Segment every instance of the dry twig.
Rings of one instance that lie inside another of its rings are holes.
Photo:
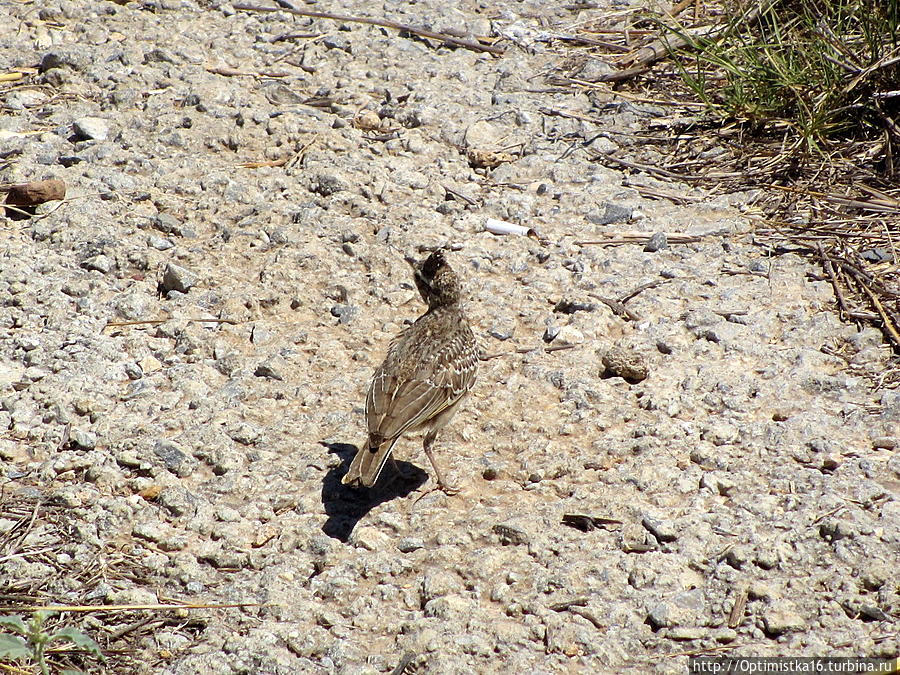
[[[564,345],[556,345],[544,347],[525,347],[516,349],[511,351],[482,355],[478,356],[480,360],[485,361],[504,356],[529,353],[542,348],[545,353],[551,353],[564,350],[572,349],[577,347],[580,345],[566,344]]]
[[[490,53],[496,55],[503,55],[504,49],[491,45],[487,45],[474,41],[395,22],[385,19],[376,19],[364,17],[357,17],[326,12],[321,12],[291,8],[274,8],[254,6],[236,2],[233,6],[236,10],[263,12],[286,12],[299,16],[328,19],[338,21],[379,26],[417,35],[421,37],[438,40],[445,44],[461,47],[474,51]]]
[[[121,327],[143,325],[157,325],[165,323],[172,320],[178,320],[172,317],[164,318],[150,320],[116,321],[108,322],[101,331],[111,327]],[[238,325],[241,321],[229,319],[195,318],[190,318],[186,319],[180,319],[188,322],[207,323],[221,323],[233,325]]]

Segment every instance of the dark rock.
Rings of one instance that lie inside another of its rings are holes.
[[[551,325],[546,327],[542,338],[544,342],[549,343],[553,341],[558,335],[561,329],[557,326]]]
[[[174,474],[180,477],[185,477],[192,474],[196,465],[196,460],[186,454],[177,443],[167,439],[163,439],[156,442],[153,451],[156,456],[161,460],[166,468]]]
[[[339,319],[339,324],[347,324],[353,321],[359,313],[359,308],[352,305],[339,304],[332,307],[330,311],[331,315]]]
[[[554,306],[554,311],[565,314],[573,314],[579,311],[591,312],[596,310],[596,306],[594,303],[573,301],[571,300],[561,300]]]
[[[668,242],[666,232],[655,232],[649,239],[644,248],[644,252],[655,252],[668,248]]]
[[[633,212],[632,208],[609,203],[604,203],[602,212],[587,215],[587,220],[598,225],[607,225],[617,223],[627,222],[631,219]]]

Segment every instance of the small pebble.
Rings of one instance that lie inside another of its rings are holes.
[[[109,132],[109,125],[107,121],[101,118],[87,116],[80,118],[74,121],[73,126],[76,136],[82,140],[89,140],[104,141],[108,138]]]
[[[647,530],[651,532],[660,542],[671,542],[677,540],[678,534],[673,522],[668,520],[662,519],[649,515],[644,515],[642,519],[642,523]]]
[[[602,375],[621,377],[631,383],[637,383],[647,378],[649,373],[648,367],[642,356],[635,351],[621,347],[612,347],[603,354],[602,361],[604,368]]]
[[[668,248],[668,242],[666,232],[655,232],[649,239],[644,248],[644,252],[655,252]]]
[[[147,242],[148,246],[160,251],[168,250],[174,247],[174,243],[170,240],[166,238],[155,235],[149,235]]]
[[[173,263],[168,263],[165,269],[162,281],[162,286],[165,291],[176,291],[182,293],[187,293],[197,282],[197,278],[195,274],[186,268]]]
[[[109,273],[113,267],[113,262],[107,255],[99,254],[101,255],[94,256],[86,260],[81,265],[86,269],[99,272],[103,274]]]

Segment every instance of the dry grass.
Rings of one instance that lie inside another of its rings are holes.
[[[26,486],[21,478],[12,490],[8,483],[0,491],[0,613],[19,615],[26,619],[39,607],[52,606],[55,615],[45,621],[47,633],[65,626],[74,628],[97,641],[105,658],[100,660],[69,645],[47,651],[47,658],[53,673],[67,668],[101,674],[124,674],[151,670],[165,662],[165,650],[146,649],[154,645],[153,634],[164,627],[187,637],[193,643],[206,624],[204,618],[179,610],[150,608],[142,610],[102,606],[108,589],[142,586],[152,588],[156,585],[136,557],[125,548],[110,546],[95,548],[85,555],[84,538],[78,534],[79,520],[75,510],[54,503],[35,486]],[[94,606],[96,611],[67,611],[71,605]],[[18,664],[11,666],[29,673],[37,672],[35,667]],[[155,664],[147,655],[155,652],[158,656]]]
[[[669,108],[673,114],[652,122],[614,157],[594,154],[596,161],[702,187],[711,194],[758,189],[754,205],[759,213],[755,241],[775,251],[790,250],[810,257],[822,265],[822,277],[834,283],[837,307],[844,320],[877,326],[897,356],[876,381],[879,386],[898,386],[900,377],[900,190],[896,186],[895,150],[900,134],[900,6],[868,0],[759,0],[741,3],[682,1],[663,17],[634,13],[610,15],[571,26],[556,46],[561,56],[561,67],[547,78],[553,85]],[[584,61],[599,58],[614,68],[613,72],[590,82],[579,77]],[[640,161],[641,154],[649,151],[655,162]]]

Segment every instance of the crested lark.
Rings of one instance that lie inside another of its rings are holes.
[[[444,481],[431,451],[438,431],[451,419],[460,402],[475,382],[479,355],[475,338],[460,307],[461,291],[459,279],[446,261],[443,250],[438,249],[420,264],[407,257],[413,267],[416,285],[429,310],[394,339],[383,362],[377,369],[369,386],[366,403],[368,441],[359,450],[342,480],[343,484],[371,487],[377,479],[395,443],[404,433],[418,429],[426,429],[423,447],[434,469],[439,487],[446,492],[454,491]]]

